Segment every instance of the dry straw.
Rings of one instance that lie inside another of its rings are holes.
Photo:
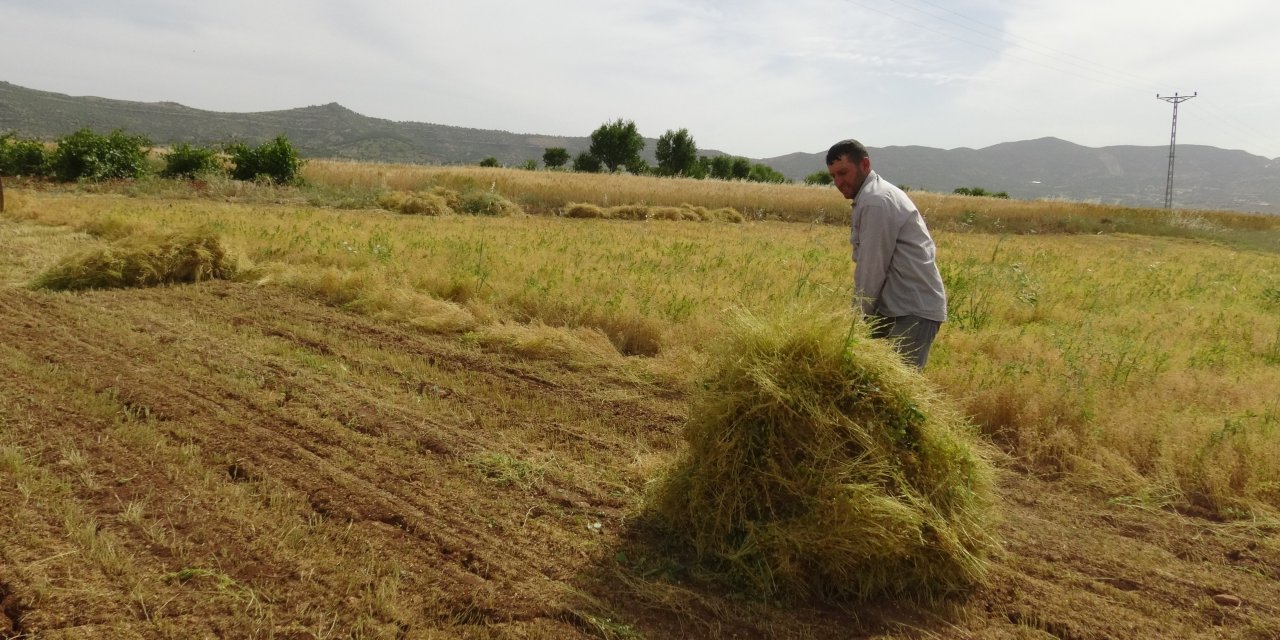
[[[35,278],[32,288],[56,290],[72,290],[143,287],[231,278],[236,272],[235,260],[224,248],[215,234],[201,231],[146,237],[127,236],[107,246],[70,255]]]
[[[964,588],[983,578],[990,538],[990,469],[967,422],[932,393],[926,382],[882,343],[866,337],[865,328],[837,315],[792,309],[771,320],[738,313],[728,335],[712,350],[705,380],[694,396],[685,435],[690,447],[665,478],[656,483],[652,503],[655,517],[672,539],[691,546],[700,564],[718,578],[757,596],[769,598],[854,600],[888,592],[928,599]]]

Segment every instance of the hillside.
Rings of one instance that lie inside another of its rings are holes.
[[[1055,138],[1004,143],[980,149],[963,148],[947,150],[917,146],[870,148],[875,169],[893,182],[924,190],[949,192],[958,186],[981,187],[989,191],[1005,191],[1017,199],[1059,198],[1131,206],[1163,206],[1167,175],[1168,147],[1113,146],[1097,148],[1086,147]],[[1280,213],[1280,160],[1202,145],[1179,145],[1176,154],[1174,201],[1176,207]],[[790,176],[809,173],[824,163],[825,151],[817,153],[798,153],[763,161]]]
[[[0,81],[0,132],[13,131],[25,136],[52,139],[85,126],[104,131],[119,128],[145,135],[157,143],[218,143],[238,139],[256,143],[284,133],[306,156],[389,162],[449,164],[474,164],[491,155],[510,167],[541,156],[546,147],[564,147],[574,154],[589,147],[589,138],[525,134],[380,119],[361,115],[335,103],[261,113],[228,113],[205,111],[169,102],[146,103],[36,91]],[[1119,146],[1090,148],[1053,138],[998,144],[981,149],[940,149],[917,146],[872,148],[874,167],[894,183],[947,194],[961,185],[1005,192],[1019,199],[1056,198],[1133,206],[1163,206],[1168,154],[1167,146]],[[1176,207],[1280,213],[1280,161],[1207,146],[1179,145],[1175,181]],[[824,169],[824,152],[796,153],[759,160],[795,180]],[[648,139],[644,154],[652,164],[656,140]],[[721,155],[721,150],[702,150],[704,155]]]

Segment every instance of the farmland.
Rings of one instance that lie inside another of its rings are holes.
[[[998,466],[999,549],[986,584],[945,602],[760,603],[708,582],[643,524],[647,487],[680,453],[688,396],[729,313],[741,308],[767,317],[798,303],[841,312],[851,295],[845,203],[834,190],[615,176],[315,162],[307,168],[307,188],[158,181],[64,188],[9,184],[0,233],[0,552],[0,632],[48,637],[1044,637],[1274,637],[1280,629],[1280,549],[1275,542],[1280,497],[1280,219],[1214,212],[1171,212],[913,193],[937,239],[951,309],[924,377],[974,424]],[[53,292],[25,286],[66,256],[160,233],[196,229],[212,232],[240,261],[233,279],[155,288]],[[377,208],[379,193],[437,188],[498,192],[531,216],[411,216]],[[569,204],[735,207],[746,223],[572,219],[554,215]]]

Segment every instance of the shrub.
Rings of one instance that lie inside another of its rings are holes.
[[[52,171],[56,178],[63,181],[121,179],[133,179],[143,175],[147,167],[147,153],[151,143],[145,137],[129,135],[118,129],[104,137],[86,128],[60,138],[50,160]]]
[[[224,250],[217,236],[202,232],[189,232],[149,238],[132,236],[126,237],[106,247],[68,256],[35,278],[31,286],[38,289],[67,290],[142,287],[230,278],[236,270],[233,258]]]
[[[804,178],[804,183],[808,185],[832,185],[834,180],[828,171],[818,171],[810,174]]]
[[[186,143],[174,145],[168,153],[164,154],[165,167],[161,174],[165,178],[194,178],[198,176],[218,173],[221,169],[217,156],[217,151],[213,149],[204,147],[196,147]]]
[[[865,327],[851,324],[845,315],[789,312],[768,320],[738,313],[728,334],[711,349],[705,377],[692,398],[685,434],[689,449],[654,489],[649,512],[674,541],[689,545],[709,574],[756,596],[784,598],[860,599],[887,592],[928,598],[964,588],[985,576],[985,553],[990,547],[990,467],[978,450],[970,424],[935,395],[921,376],[906,367],[886,343],[868,338]]]
[[[479,166],[484,167],[501,167],[501,164],[496,158],[491,156],[484,159],[480,161]]]
[[[49,160],[42,142],[35,140],[17,140],[11,133],[0,137],[0,175],[35,177],[49,175]]]
[[[233,143],[227,146],[226,151],[230,154],[233,167],[231,172],[233,179],[251,181],[264,177],[278,184],[287,184],[296,182],[303,163],[296,150],[285,136],[281,135],[255,148],[240,142]]]

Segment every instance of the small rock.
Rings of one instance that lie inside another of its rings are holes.
[[[1242,599],[1235,595],[1223,593],[1212,596],[1213,601],[1219,606],[1228,607],[1238,607],[1242,605]]]

